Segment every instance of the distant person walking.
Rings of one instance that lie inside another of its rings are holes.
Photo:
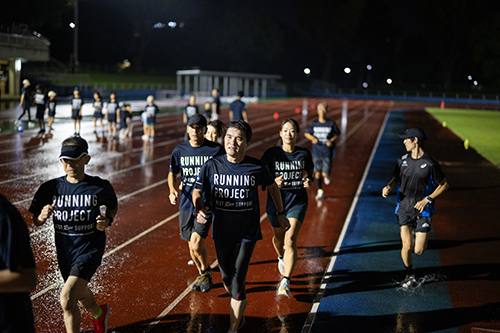
[[[57,94],[53,91],[49,91],[48,94],[48,99],[46,105],[48,113],[48,120],[49,134],[53,129],[52,124],[53,124],[56,113],[56,104],[57,106],[56,97]]]
[[[425,132],[419,128],[410,128],[398,135],[403,141],[407,153],[397,160],[390,182],[381,190],[384,198],[388,196],[392,188],[397,186],[397,204],[395,213],[399,223],[402,243],[401,256],[406,269],[406,276],[401,285],[405,288],[412,287],[416,282],[413,266],[413,253],[419,255],[423,254],[427,246],[428,237],[432,223],[432,215],[435,211],[434,206],[435,199],[449,189],[449,185],[439,165],[434,158],[424,151],[424,142],[427,138]]]
[[[280,144],[267,150],[262,157],[262,161],[266,164],[270,171],[274,175],[276,183],[280,189],[285,212],[290,224],[290,229],[284,231],[278,220],[277,210],[270,194],[268,193],[266,212],[274,233],[272,241],[278,257],[278,269],[283,278],[279,285],[277,294],[291,297],[290,280],[298,258],[298,251],[297,240],[299,232],[304,221],[308,205],[308,197],[306,189],[310,188],[313,181],[313,162],[311,154],[308,149],[296,146],[296,142],[300,129],[298,122],[293,119],[289,118],[282,121],[279,134],[281,140]]]
[[[197,223],[195,215],[196,211],[192,201],[192,195],[195,184],[196,178],[205,161],[213,157],[224,153],[224,149],[217,143],[205,139],[204,135],[207,125],[205,117],[199,114],[195,114],[187,121],[187,132],[189,135],[189,140],[183,142],[173,149],[171,156],[171,161],[168,176],[169,194],[170,204],[176,205],[179,198],[178,187],[176,183],[176,176],[180,171],[181,175],[181,189],[179,209],[179,226],[181,239],[187,241],[191,257],[199,272],[199,274],[192,290],[206,292],[212,288],[212,284],[211,270],[209,265],[207,249],[204,243],[209,231],[211,224],[211,220],[204,224]]]
[[[101,131],[104,137],[104,132],[103,117],[104,119],[103,111],[103,107],[104,107],[100,93],[96,92],[95,92],[93,96],[94,98],[93,106],[94,110],[93,118],[94,128],[94,132],[97,136],[97,121],[99,120],[101,127]]]
[[[30,293],[35,287],[37,278],[34,257],[32,252],[28,230],[24,220],[16,208],[4,197],[0,193],[0,333],[15,333],[19,332],[28,333],[35,333],[34,322]]]
[[[245,103],[241,100],[244,95],[243,91],[238,91],[237,98],[236,100],[232,102],[229,106],[229,121],[232,121],[243,120],[248,123],[247,111],[247,107]]]
[[[189,98],[189,100],[188,104],[183,111],[183,120],[184,126],[187,126],[188,119],[194,115],[199,113],[198,111],[198,107],[196,104],[196,96],[192,93]],[[189,137],[187,131],[187,127],[186,129],[184,138],[185,140],[189,139]]]
[[[73,93],[73,97],[70,103],[71,104],[72,112],[72,117],[74,124],[74,136],[80,136],[81,126],[82,112],[82,108],[84,104],[83,98],[80,96],[80,92],[78,88],[79,87],[75,87]]]
[[[318,103],[317,110],[318,118],[312,121],[305,133],[305,137],[312,142],[312,154],[314,165],[314,177],[318,187],[316,199],[321,199],[325,196],[322,186],[324,180],[325,185],[329,185],[331,180],[330,180],[332,164],[332,160],[335,156],[335,142],[340,134],[340,131],[335,121],[331,120],[326,117],[328,110],[328,104],[324,102]]]
[[[21,89],[21,96],[19,105],[22,109],[22,111],[21,115],[17,118],[17,123],[19,123],[21,119],[24,115],[26,112],[28,115],[28,121],[31,122],[31,112],[30,114],[31,99],[29,90],[30,82],[28,79],[24,79],[22,83],[23,83],[23,87]]]
[[[145,140],[146,140],[150,142],[154,141],[155,133],[156,114],[160,112],[158,107],[154,102],[154,96],[150,94],[147,98],[147,104],[144,111],[145,115],[145,125],[144,129],[145,133],[144,132]]]
[[[218,120],[220,115],[220,110],[221,104],[220,97],[220,93],[218,89],[213,89],[211,93],[212,97],[211,107],[211,111],[210,120]]]
[[[38,84],[36,87],[36,92],[34,96],[34,100],[36,105],[36,117],[38,121],[40,129],[38,134],[42,134],[45,133],[45,121],[44,119],[46,107],[46,97],[44,93],[43,92],[41,85]]]
[[[197,221],[202,224],[210,223],[213,213],[213,228],[212,233],[224,287],[230,296],[230,321],[229,332],[235,332],[245,323],[243,315],[247,304],[245,286],[247,273],[251,257],[257,241],[261,239],[259,199],[259,185],[264,189],[268,189],[278,211],[278,220],[284,231],[291,227],[286,217],[281,198],[280,191],[268,169],[261,161],[246,155],[246,150],[253,134],[250,125],[241,120],[228,123],[224,140],[226,154],[215,157],[206,161],[200,172],[192,198],[196,208]]]
[[[81,318],[79,304],[93,315],[94,333],[107,333],[107,321],[110,311],[109,305],[98,305],[88,285],[92,277],[101,263],[105,247],[106,236],[105,229],[110,226],[118,210],[117,198],[113,188],[108,181],[95,176],[90,176],[85,173],[85,166],[89,163],[88,144],[83,138],[75,136],[63,141],[59,158],[67,175],[44,182],[37,191],[29,209],[33,216],[33,221],[36,226],[41,226],[52,216],[55,233],[55,242],[59,267],[64,283],[60,297],[61,306],[64,312],[64,320],[67,333],[80,332]]]
[[[116,97],[116,93],[115,92],[111,92],[109,102],[105,104],[104,108],[105,108],[106,112],[105,114],[105,118],[108,122],[108,138],[117,138],[117,118],[118,120],[120,110],[119,103]]]

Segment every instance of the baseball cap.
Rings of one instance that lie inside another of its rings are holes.
[[[30,81],[28,79],[24,79],[22,83],[24,84],[22,85],[28,85],[29,86],[30,85]]]
[[[84,147],[77,145],[66,145],[61,147],[61,153],[59,157],[59,159],[65,159],[76,160],[86,155],[88,155],[88,150]]]
[[[427,138],[425,132],[420,128],[416,127],[414,128],[410,128],[406,129],[406,131],[402,133],[399,133],[398,136],[403,139],[416,137],[420,139],[421,140],[426,140]]]
[[[195,114],[189,118],[187,122],[187,126],[194,125],[196,125],[200,127],[205,127],[207,126],[207,122],[205,117],[203,115],[199,114]]]

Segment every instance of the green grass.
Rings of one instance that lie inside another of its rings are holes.
[[[428,108],[426,110],[441,122],[446,122],[447,127],[463,140],[469,139],[469,146],[473,148],[480,154],[494,164],[500,166],[500,112],[496,111],[453,109]]]

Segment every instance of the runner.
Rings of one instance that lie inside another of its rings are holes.
[[[229,106],[229,121],[238,120],[242,119],[246,122],[248,122],[247,111],[247,107],[246,105],[241,99],[244,95],[243,91],[238,91],[237,98],[236,100],[232,102]]]
[[[36,113],[36,117],[38,121],[40,129],[38,134],[42,134],[45,133],[45,123],[44,119],[46,106],[46,97],[44,93],[40,84],[39,83],[36,87],[36,92],[34,96],[34,100],[37,108]]]
[[[154,141],[155,133],[156,114],[159,113],[159,108],[154,102],[154,96],[150,94],[147,98],[147,104],[144,111],[143,115],[143,121],[145,120],[144,125],[145,123],[144,130],[145,132],[142,138],[150,142]]]
[[[328,110],[328,104],[325,102],[320,102],[317,107],[318,118],[312,121],[305,133],[305,137],[312,142],[312,153],[314,165],[314,177],[318,187],[316,199],[322,199],[324,196],[324,192],[322,188],[323,179],[326,186],[330,184],[330,177],[332,165],[332,160],[335,156],[335,141],[341,133],[335,121],[331,120],[326,117]]]
[[[179,196],[176,184],[176,176],[180,171],[182,175],[181,197],[179,207],[180,211],[179,218],[179,226],[181,239],[187,241],[191,257],[199,272],[196,282],[193,286],[193,290],[198,291],[207,292],[212,288],[212,284],[211,270],[208,261],[208,256],[207,249],[204,243],[210,229],[211,223],[201,224],[195,222],[195,208],[192,201],[192,195],[195,181],[200,169],[205,161],[213,157],[224,153],[223,147],[218,144],[205,139],[204,134],[206,127],[206,118],[198,113],[189,118],[187,125],[187,131],[189,135],[189,141],[185,141],[178,145],[172,152],[171,157],[170,170],[168,174],[168,183],[170,192],[169,198],[172,205],[176,205]]]
[[[403,288],[408,288],[416,284],[415,275],[413,269],[413,252],[418,255],[423,254],[427,246],[428,237],[432,223],[432,215],[435,211],[434,206],[434,200],[448,189],[449,185],[439,165],[434,158],[423,150],[424,142],[427,138],[425,132],[419,128],[410,128],[399,134],[408,153],[399,158],[393,172],[393,178],[382,190],[382,197],[387,197],[394,186],[398,185],[397,202],[395,213],[400,226],[400,234],[402,242],[401,256],[406,269],[406,276],[401,285]]]
[[[107,331],[107,320],[110,310],[109,305],[98,306],[93,294],[87,285],[101,263],[104,252],[106,236],[105,229],[111,224],[118,209],[116,196],[112,186],[107,180],[85,174],[85,167],[90,161],[87,142],[79,137],[71,137],[63,141],[60,157],[66,175],[43,183],[37,191],[29,209],[33,216],[33,221],[36,226],[41,226],[52,216],[55,232],[55,239],[59,268],[65,282],[60,297],[61,305],[64,312],[64,319],[67,332],[80,332],[81,316],[79,304],[89,311],[93,317],[94,332],[102,333]]]
[[[196,182],[196,187],[193,193],[193,202],[195,203],[197,220],[200,224],[210,223],[213,213],[213,228],[212,232],[224,287],[231,297],[230,306],[230,322],[229,333],[236,332],[245,322],[243,315],[247,304],[245,287],[247,271],[256,242],[262,238],[260,226],[260,216],[258,186],[267,187],[273,199],[278,210],[278,219],[281,226],[286,230],[291,227],[285,215],[279,189],[265,165],[260,161],[245,154],[252,135],[251,127],[245,122],[240,120],[228,123],[225,138],[225,155],[217,156],[207,161],[203,166]]]
[[[107,119],[108,123],[108,138],[115,138],[117,137],[116,133],[117,129],[117,118],[118,120],[120,110],[119,103],[117,100],[115,92],[111,92],[109,101],[104,107],[106,110],[105,118]]]
[[[48,94],[48,98],[46,106],[48,111],[48,121],[49,133],[53,130],[52,125],[53,124],[56,112],[56,101],[55,96],[56,98],[56,93],[53,91],[49,91]]]
[[[192,93],[189,98],[189,100],[188,104],[183,111],[183,121],[185,128],[187,125],[188,119],[194,115],[199,113],[198,111],[198,107],[196,104],[196,96]],[[184,136],[184,140],[188,140],[189,138],[187,131],[187,127]]]
[[[19,107],[21,107],[23,111],[19,117],[18,118],[16,124],[20,123],[21,119],[24,115],[26,112],[28,115],[28,121],[31,122],[31,115],[30,111],[31,101],[29,90],[30,82],[28,79],[24,79],[22,83],[23,83],[23,87],[21,89],[21,96],[20,100]]]
[[[75,87],[73,93],[73,97],[70,103],[71,104],[72,112],[72,118],[74,122],[74,133],[75,137],[80,135],[81,126],[82,112],[82,108],[84,103],[83,98],[80,97],[80,93],[78,87]]]
[[[278,268],[283,278],[276,294],[290,297],[290,279],[298,258],[297,238],[306,214],[308,203],[308,198],[306,189],[310,188],[313,177],[313,163],[311,153],[307,149],[295,146],[300,129],[299,124],[294,120],[289,118],[282,121],[280,129],[281,144],[266,151],[261,159],[268,167],[271,173],[276,177],[275,181],[281,191],[286,214],[291,226],[289,230],[284,231],[278,221],[276,208],[270,195],[268,194],[266,211],[274,233],[273,244],[278,256]]]
[[[211,108],[211,112],[210,119],[213,120],[218,120],[220,115],[220,108],[221,104],[220,97],[220,93],[218,89],[213,89],[211,93],[213,98],[212,99]]]
[[[29,292],[35,288],[37,278],[34,258],[30,244],[29,234],[24,220],[16,208],[5,198],[0,193],[0,332],[5,333],[15,333],[20,332],[31,333],[35,333],[33,313]]]
[[[94,132],[97,136],[97,120],[100,120],[101,130],[104,137],[104,131],[103,120],[104,116],[102,111],[103,109],[103,104],[102,99],[100,93],[96,92],[95,92],[93,96],[94,98],[93,106],[94,110],[93,119],[94,117]]]

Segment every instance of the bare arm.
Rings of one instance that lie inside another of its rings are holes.
[[[171,172],[169,172],[168,177],[168,184],[170,193],[169,196],[170,203],[173,205],[176,205],[178,197],[178,193],[175,187],[176,179],[176,175],[175,175]]]
[[[55,203],[54,202],[51,206],[50,204],[45,206],[44,206],[40,214],[36,215],[34,213],[33,218],[33,222],[36,226],[40,226],[44,224],[48,218],[52,215],[53,212],[55,207]]]
[[[192,198],[196,211],[196,215],[197,222],[204,224],[207,222],[207,221],[205,213],[208,211],[209,207],[204,207],[203,202],[203,196],[200,189],[194,189],[193,192]]]
[[[268,186],[268,190],[272,198],[276,208],[278,212],[283,212],[284,210],[281,194],[280,190],[277,184],[275,182],[270,186]],[[290,228],[290,224],[288,218],[284,215],[278,215],[278,220],[280,224],[285,231],[289,229]]]
[[[449,189],[449,184],[446,178],[439,183],[437,187],[428,197],[433,200],[445,192]],[[426,197],[415,204],[414,208],[422,212],[426,205],[431,202]]]
[[[389,195],[392,188],[396,185],[397,185],[398,180],[397,179],[393,177],[389,183],[382,189],[382,196],[385,198]]]
[[[229,121],[232,121],[233,119],[233,111],[229,110]]]
[[[242,113],[243,119],[244,121],[248,123],[247,111],[243,111]]]
[[[318,142],[317,138],[313,136],[313,135],[309,133],[305,133],[304,136],[314,144],[316,144]]]
[[[25,269],[21,269],[18,271],[11,271],[10,269],[6,269],[0,270],[0,293],[28,292],[34,289],[36,284],[37,277],[35,268],[27,268]]]

